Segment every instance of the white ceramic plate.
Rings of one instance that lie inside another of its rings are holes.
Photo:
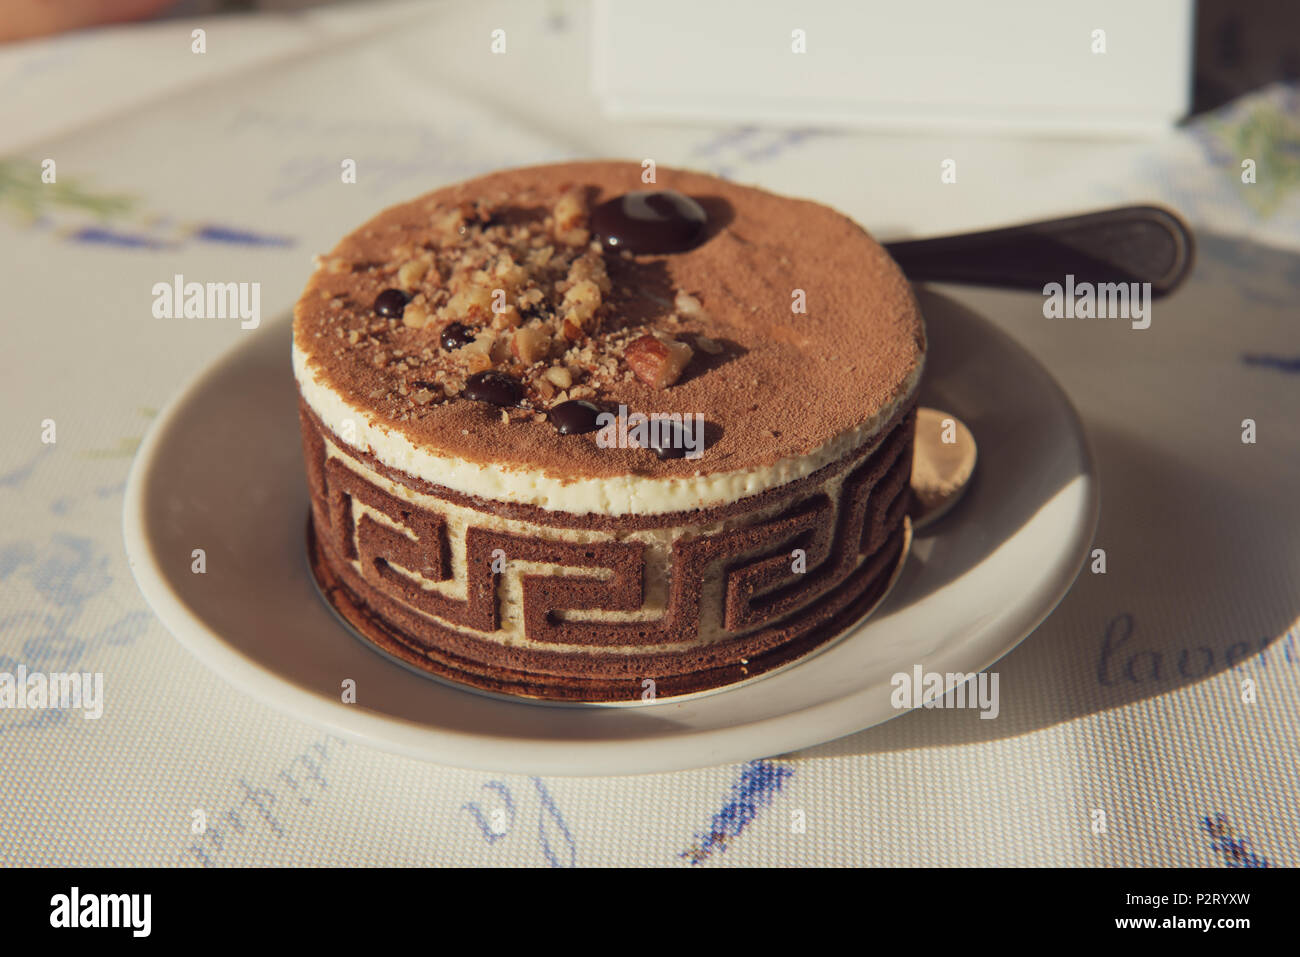
[[[918,535],[893,590],[872,616],[831,647],[784,670],[720,693],[634,708],[545,707],[470,693],[406,670],[363,644],[339,622],[315,590],[303,551],[307,493],[300,449],[288,319],[266,325],[200,375],[160,415],[133,462],[124,509],[124,534],[131,568],[147,600],[171,632],[207,666],[239,688],[278,709],[366,744],[417,758],[484,770],[545,774],[606,775],[664,771],[734,762],[796,750],[863,729],[901,714],[890,703],[891,677],[920,663],[925,672],[975,672],[988,667],[1032,631],[1064,597],[1088,551],[1096,523],[1099,494],[1078,416],[1049,374],[1007,336],[951,299],[920,290],[931,345],[921,403],[953,412],[967,423],[979,444],[979,466],[967,492],[953,511]],[[356,680],[357,703],[341,703],[341,682]],[[206,574],[192,573],[192,551],[205,549]]]

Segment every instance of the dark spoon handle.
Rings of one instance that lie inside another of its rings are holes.
[[[1076,216],[954,236],[890,243],[885,246],[911,281],[943,281],[1041,290],[1047,283],[1064,282],[1066,274],[1073,274],[1075,282],[1150,282],[1153,298],[1171,293],[1189,273],[1195,253],[1192,231],[1174,212],[1154,206],[1129,206]]]

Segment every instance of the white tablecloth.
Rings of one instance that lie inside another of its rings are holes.
[[[1300,693],[1300,515],[1295,495],[1300,466],[1300,346],[1295,321],[1300,285],[1300,105],[1287,89],[1269,89],[1153,143],[879,135],[611,123],[599,117],[585,80],[587,17],[582,4],[406,4],[126,26],[0,49],[0,288],[4,289],[0,466],[0,669],[104,672],[106,708],[97,722],[64,712],[0,712],[0,863],[123,864],[988,864],[1291,865],[1300,857],[1297,697]],[[1157,304],[1151,328],[1044,320],[1040,295],[952,289],[1023,343],[1056,375],[1082,414],[1100,471],[1106,575],[1083,574],[1057,611],[1001,663],[1001,716],[981,721],[975,711],[922,711],[818,748],[743,765],[637,778],[530,779],[423,764],[341,741],[240,694],[202,667],[160,626],[134,585],[121,546],[122,488],[134,449],[157,407],[242,333],[237,323],[157,323],[144,290],[178,272],[261,282],[264,316],[289,309],[310,270],[310,258],[384,205],[495,167],[604,154],[652,158],[834,203],[884,238],[949,232],[1133,200],[1164,200],[1199,228],[1199,267],[1183,291]],[[498,26],[509,30],[509,55],[491,57],[487,37]],[[220,842],[191,833],[195,810],[222,831]],[[59,192],[38,185],[42,160],[57,161]],[[958,184],[940,184],[939,162],[958,158]],[[340,184],[340,159],[357,160],[358,184]],[[1241,159],[1257,160],[1258,183],[1241,184]],[[207,53],[190,52],[193,27],[207,28]],[[1256,420],[1258,442],[1242,444],[1242,419]],[[57,444],[41,444],[43,420],[57,421]],[[1250,678],[1258,700],[1242,702]]]

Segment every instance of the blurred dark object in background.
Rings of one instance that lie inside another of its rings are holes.
[[[1300,78],[1300,3],[1291,0],[1198,0],[1196,12],[1194,63],[1193,115],[1211,110],[1237,97],[1275,82],[1296,83]]]

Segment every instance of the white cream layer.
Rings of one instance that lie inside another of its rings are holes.
[[[465,494],[579,514],[594,512],[611,516],[659,514],[725,504],[800,479],[876,439],[881,428],[910,397],[919,383],[923,362],[912,371],[901,394],[873,418],[837,436],[809,454],[782,459],[774,464],[757,468],[660,479],[631,476],[579,479],[554,476],[538,470],[475,463],[413,443],[401,431],[379,424],[320,379],[295,339],[293,350],[294,372],[303,398],[328,429],[359,450],[368,451],[387,466]]]

